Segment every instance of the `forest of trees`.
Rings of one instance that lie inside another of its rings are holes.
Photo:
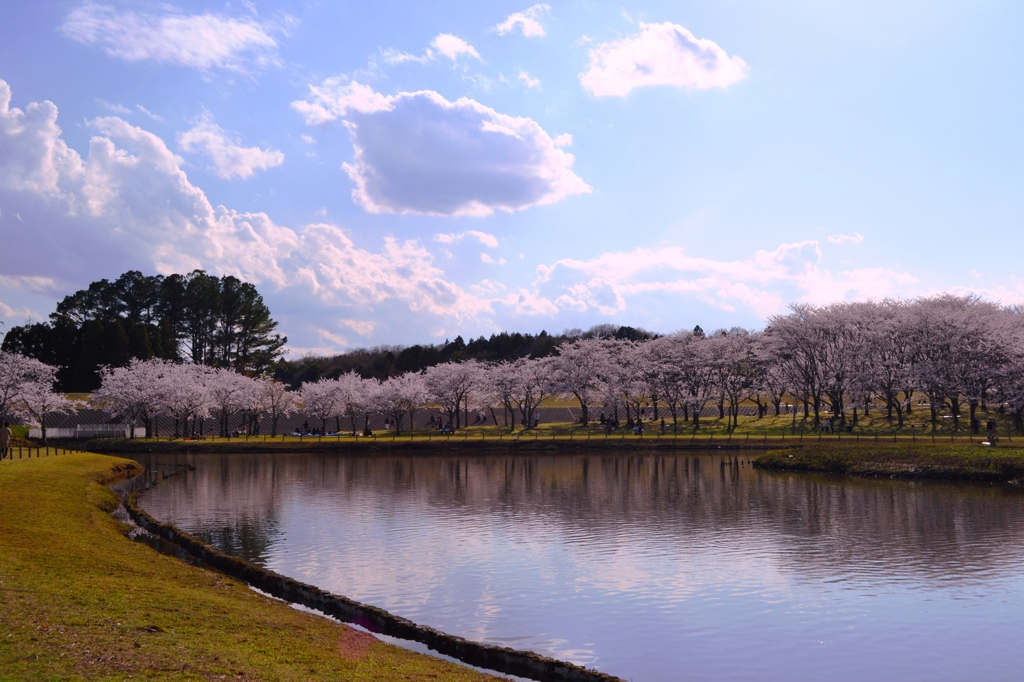
[[[296,390],[301,384],[323,378],[334,379],[348,372],[354,372],[363,378],[380,380],[410,372],[419,372],[429,367],[445,363],[472,360],[487,362],[509,361],[521,358],[538,358],[553,355],[559,346],[568,341],[581,338],[609,338],[624,341],[643,341],[655,338],[656,334],[635,327],[600,324],[587,330],[569,329],[559,335],[550,335],[545,330],[536,335],[504,332],[466,341],[460,336],[437,345],[383,346],[356,349],[333,356],[310,356],[291,361],[281,360],[274,367],[273,376]]]
[[[128,271],[113,281],[102,279],[62,299],[47,322],[12,327],[4,338],[1,350],[31,358],[57,368],[56,388],[66,392],[90,392],[100,386],[100,367],[126,367],[132,359],[147,360],[153,358],[227,368],[252,375],[265,374],[282,355],[286,338],[274,332],[277,326],[256,287],[232,276],[218,277],[198,269],[186,275],[147,276],[138,271]]]

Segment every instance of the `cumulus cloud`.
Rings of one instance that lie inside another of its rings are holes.
[[[354,81],[332,79],[319,86],[311,86],[310,98],[292,103],[310,125],[343,118],[348,126],[354,149],[354,162],[343,166],[355,185],[353,200],[371,213],[413,213],[435,215],[488,215],[497,210],[512,212],[537,205],[554,203],[570,195],[590,192],[590,187],[570,169],[575,157],[561,149],[534,119],[505,115],[466,97],[451,103],[434,91],[403,92],[393,96],[382,95]]]
[[[392,111],[394,98],[375,92],[371,87],[343,77],[334,77],[325,80],[321,85],[310,85],[310,94],[307,100],[292,101],[292,108],[302,114],[310,126],[329,122],[353,112],[363,114]]]
[[[451,34],[440,34],[432,40],[431,45],[439,53],[454,61],[461,55],[468,55],[480,60],[477,50],[465,41]]]
[[[725,88],[746,76],[746,63],[738,56],[729,57],[725,51],[711,40],[695,38],[685,27],[667,22],[658,24],[640,23],[641,33],[620,40],[602,43],[590,51],[590,66],[588,71],[580,75],[582,85],[596,96],[624,96],[636,87],[664,85],[702,89],[717,87]]]
[[[864,241],[864,237],[859,233],[855,233],[852,235],[841,234],[835,235],[831,235],[827,237],[828,242],[835,244],[859,244]]]
[[[193,128],[178,135],[178,145],[185,152],[202,152],[208,156],[217,175],[223,179],[246,178],[253,176],[256,170],[264,170],[283,164],[284,154],[277,150],[243,146],[236,140],[232,138],[206,114],[197,123]]]
[[[439,34],[430,42],[430,47],[426,48],[423,54],[419,56],[403,52],[390,48],[383,50],[382,55],[385,62],[389,64],[399,64],[409,62],[425,63],[435,59],[439,55],[447,57],[454,62],[462,55],[467,55],[480,60],[480,56],[476,49],[466,41],[451,34]]]
[[[246,73],[253,66],[262,67],[278,63],[278,43],[272,35],[277,27],[248,17],[238,18],[213,14],[184,14],[168,11],[159,14],[122,11],[108,5],[86,4],[71,11],[60,29],[64,35],[82,44],[99,46],[109,55],[129,62],[152,61],[204,70],[221,69]]]
[[[550,12],[550,6],[546,4],[536,4],[525,10],[511,14],[507,17],[505,21],[495,26],[495,30],[502,35],[513,31],[519,27],[525,37],[539,37],[545,35],[545,29],[539,20]]]
[[[687,294],[728,311],[734,311],[737,305],[747,307],[762,317],[781,311],[792,300],[816,303],[853,299],[860,300],[905,295],[918,280],[909,274],[884,268],[862,268],[833,273],[821,267],[821,251],[816,240],[781,245],[773,251],[759,250],[750,258],[733,261],[720,261],[689,256],[679,247],[653,249],[641,248],[628,252],[609,252],[591,260],[564,259],[539,267],[535,285],[540,291],[552,290],[548,295],[559,307],[582,311],[594,308],[607,316],[626,310],[628,297],[662,292]]]
[[[6,81],[0,82],[0,205],[6,209],[0,224],[0,238],[11,253],[42,253],[47,257],[9,259],[0,286],[23,289],[80,286],[96,277],[98,267],[115,275],[130,268],[169,273],[201,268],[290,292],[299,299],[364,310],[369,306],[398,303],[409,309],[457,320],[492,313],[493,300],[478,297],[450,281],[426,249],[413,240],[385,239],[381,252],[358,247],[342,228],[321,222],[296,229],[277,225],[264,213],[244,213],[211,204],[203,191],[190,182],[181,167],[183,162],[160,138],[115,116],[89,122],[94,133],[85,158],[67,146],[57,125],[57,109],[51,102],[33,103],[24,110],[10,107],[11,93]],[[25,215],[25,225],[14,226],[7,216],[15,210]]]

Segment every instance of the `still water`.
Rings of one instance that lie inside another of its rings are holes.
[[[146,464],[157,467],[185,461],[198,467],[144,494],[141,505],[156,517],[277,572],[463,637],[545,653],[633,680],[1007,680],[1024,678],[1024,492],[1013,486],[868,480],[754,471],[746,454],[598,455],[515,456],[339,456],[326,454],[161,456]]]

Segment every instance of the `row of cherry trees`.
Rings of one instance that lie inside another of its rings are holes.
[[[676,425],[689,420],[696,429],[704,407],[713,406],[735,426],[742,402],[754,402],[759,416],[785,411],[819,423],[825,413],[842,424],[872,409],[883,409],[889,421],[901,427],[916,403],[927,403],[933,428],[940,414],[949,413],[957,430],[965,410],[973,422],[977,409],[992,403],[1009,407],[1020,428],[1024,406],[1024,313],[969,297],[945,296],[918,300],[793,306],[791,313],[771,318],[763,331],[682,332],[640,342],[602,338],[577,339],[560,345],[557,355],[496,363],[452,362],[382,380],[364,379],[353,373],[308,383],[293,392],[271,379],[245,377],[230,370],[158,360],[134,361],[127,367],[106,369],[92,401],[133,425],[144,424],[154,436],[154,416],[170,418],[176,434],[188,434],[212,419],[223,436],[241,416],[249,430],[266,418],[275,436],[282,416],[301,412],[320,432],[367,429],[371,413],[384,413],[399,431],[412,423],[417,409],[440,410],[450,425],[468,424],[470,412],[489,415],[494,424],[531,425],[540,403],[556,394],[576,401],[583,423],[589,423],[597,406],[610,417],[638,420],[659,415]],[[5,353],[2,360],[37,372],[12,394],[0,382],[0,408],[22,404],[20,413],[38,423],[43,412],[68,408],[58,395],[46,401],[30,395],[52,379],[53,368]]]

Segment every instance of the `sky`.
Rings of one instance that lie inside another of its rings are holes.
[[[151,275],[204,270],[253,282],[264,296],[294,356],[382,344],[430,343],[509,330],[535,333],[613,322],[666,333],[681,329],[761,325],[793,304],[971,292],[1006,305],[1024,303],[1022,212],[1024,157],[1024,5],[1009,2],[728,0],[717,2],[391,2],[23,2],[0,0],[0,332],[48,316],[57,300],[95,280],[135,269]]]

